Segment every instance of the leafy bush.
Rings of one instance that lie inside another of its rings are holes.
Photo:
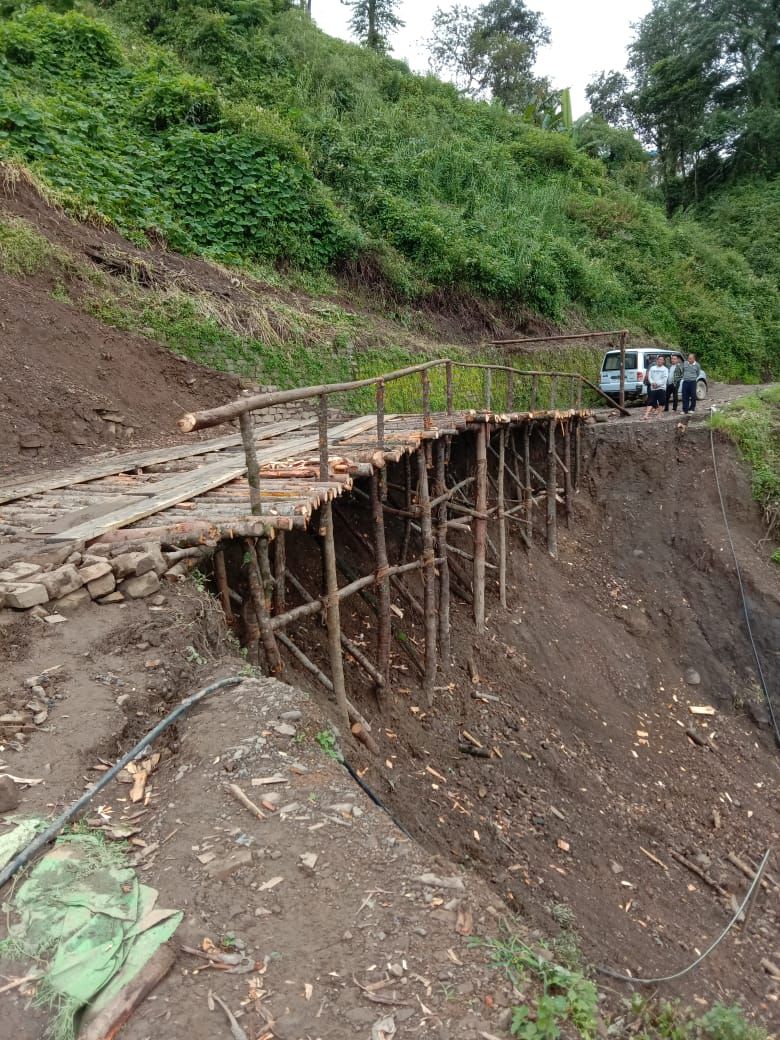
[[[261,263],[340,273],[411,302],[452,292],[496,302],[520,320],[532,312],[558,322],[625,327],[697,352],[713,378],[759,380],[780,368],[780,311],[773,231],[760,235],[762,218],[751,215],[754,201],[776,209],[777,185],[760,185],[712,204],[700,221],[689,214],[673,222],[647,197],[648,185],[625,172],[643,159],[619,133],[600,141],[597,127],[573,137],[528,126],[500,106],[464,100],[450,84],[411,74],[405,64],[326,36],[299,9],[279,0],[105,0],[97,17],[8,2],[0,30],[0,149],[27,162],[75,210],[98,212],[138,242],[150,233],[180,250],[198,252],[233,264]]]

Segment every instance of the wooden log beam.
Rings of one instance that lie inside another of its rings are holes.
[[[474,618],[478,634],[485,633],[485,553],[487,529],[487,520],[481,518],[487,514],[487,424],[482,424],[477,427],[476,438],[476,457],[475,461],[476,477],[475,509],[480,518],[476,518],[473,527],[473,543],[474,555],[473,576]]]
[[[270,673],[277,676],[282,670],[282,664],[265,601],[257,558],[255,544],[251,538],[245,538],[244,542],[245,550],[245,562],[250,592]]]
[[[427,464],[425,449],[421,447],[417,453],[419,492],[419,502],[421,511],[422,563],[424,607],[425,651],[425,674],[423,682],[423,689],[429,708],[433,703],[433,696],[437,670],[437,632],[436,611],[435,558]]]
[[[556,431],[556,420],[552,417],[548,420],[547,441],[547,468],[546,491],[547,519],[547,544],[548,552],[553,558],[557,558],[557,474],[555,445]]]
[[[498,523],[499,594],[501,606],[507,608],[506,576],[507,550],[505,504],[506,439],[507,430],[503,427],[499,430],[499,450],[497,484],[497,501]]]
[[[227,578],[224,549],[220,546],[214,551],[213,561],[214,573],[220,600],[225,618],[228,624],[232,627],[235,623],[235,619],[232,611],[229,586]]]
[[[323,536],[322,547],[326,594],[324,598],[331,676],[338,708],[346,724],[349,725],[346,693],[341,644],[340,610],[332,506],[332,502],[328,501],[322,505],[320,513]]]
[[[387,554],[383,507],[379,474],[374,470],[371,477],[371,498],[374,526],[374,551],[376,563],[376,578],[378,589],[378,600],[379,604],[377,642],[377,655],[380,672],[385,682],[389,681],[389,661],[391,634],[391,600],[389,570],[389,562]]]
[[[446,486],[446,459],[447,445],[445,440],[439,440],[436,446],[436,461],[435,490],[437,506],[437,536],[436,551],[442,561],[439,572],[438,632],[441,656],[445,670],[450,664],[450,586],[449,563],[447,555],[447,530],[448,494]]]

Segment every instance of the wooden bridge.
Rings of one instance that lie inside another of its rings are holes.
[[[112,455],[79,466],[0,485],[0,538],[19,549],[18,556],[51,544],[158,541],[162,546],[216,548],[215,571],[227,613],[236,591],[228,589],[221,546],[228,540],[243,538],[250,555],[248,582],[262,648],[272,673],[281,670],[280,643],[300,659],[304,656],[282,631],[298,619],[324,610],[327,622],[331,676],[329,681],[307,658],[303,663],[331,686],[345,715],[349,714],[344,685],[339,603],[348,596],[375,585],[378,601],[376,664],[365,658],[366,670],[378,684],[388,681],[391,629],[391,582],[410,569],[421,573],[425,632],[424,689],[431,695],[440,656],[449,657],[449,598],[451,582],[468,589],[478,630],[485,625],[485,567],[496,567],[501,601],[506,602],[507,529],[512,523],[529,545],[540,511],[548,551],[556,555],[559,506],[568,517],[579,476],[583,392],[598,390],[576,373],[527,371],[496,365],[467,365],[441,359],[362,380],[255,395],[181,418],[179,425],[184,434],[238,420],[241,433],[159,449]],[[370,502],[375,565],[372,572],[339,587],[331,503],[350,492]],[[284,532],[308,528],[315,517],[322,540],[323,596],[293,586],[291,608]],[[383,522],[387,513],[403,518],[407,554],[411,533],[419,550],[416,560],[389,562]],[[317,401],[317,416],[262,425],[263,410],[297,401]],[[471,548],[455,547],[447,536],[454,531],[467,534]],[[453,466],[453,444],[460,445],[460,473]],[[396,466],[401,475],[391,483],[387,471]],[[488,524],[495,526],[495,541],[488,535]]]

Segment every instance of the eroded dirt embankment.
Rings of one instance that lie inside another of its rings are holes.
[[[522,935],[554,936],[566,921],[556,954],[637,973],[666,974],[691,961],[724,927],[748,883],[728,861],[729,852],[753,861],[780,836],[778,756],[763,720],[710,468],[708,434],[669,422],[631,431],[599,425],[585,440],[586,474],[569,531],[560,531],[560,559],[551,561],[539,540],[528,553],[513,542],[508,612],[490,589],[488,636],[477,640],[465,602],[453,606],[453,666],[441,674],[432,710],[424,705],[409,656],[394,647],[392,690],[377,698],[348,661],[349,692],[371,721],[382,754],[376,760],[347,738],[344,747],[350,763],[418,843],[410,844],[343,771],[323,757],[314,738],[336,714],[318,687],[312,701],[291,689],[261,684],[207,704],[172,732],[138,836],[155,850],[139,859],[144,879],[160,889],[162,905],[185,907],[184,943],[234,934],[259,958],[270,955],[260,1002],[278,1021],[277,1037],[364,1037],[383,1011],[358,986],[397,968],[396,1036],[455,1037],[507,1034],[506,1006],[516,1000],[461,933],[490,934],[502,913]],[[145,603],[85,610],[43,636],[29,626],[0,629],[8,667],[5,711],[19,707],[25,677],[57,664],[47,728],[1,756],[17,774],[46,780],[26,793],[22,810],[51,812],[76,796],[101,754],[110,758],[153,724],[178,698],[214,676],[246,667],[214,607],[187,583],[151,610]],[[772,1026],[778,1023],[778,988],[759,966],[762,956],[778,962],[777,892],[767,891],[755,907],[748,935],[731,935],[697,972],[661,993],[707,1004],[738,1001]],[[741,468],[725,445],[720,449],[722,481],[766,669],[775,683],[779,591],[758,542],[762,532]],[[252,996],[246,978],[192,976],[197,961],[183,961],[125,1031],[127,1036],[213,1037],[216,1020],[204,1010],[210,986],[235,1007]],[[254,822],[224,789],[232,779],[260,797],[250,779],[284,772],[286,815]],[[288,564],[314,590],[319,583],[317,543],[289,540]],[[448,876],[468,867],[466,894],[421,889],[415,879],[426,869]],[[346,619],[351,636],[373,646],[374,616],[357,598]],[[18,1037],[39,1036],[41,1025],[17,994],[7,999]],[[315,621],[294,631],[296,642],[326,668],[323,631]],[[251,858],[226,877],[213,877],[208,866],[248,847]],[[367,513],[358,504],[340,509],[339,526],[368,531]],[[117,786],[104,799],[111,818],[126,812],[126,789]],[[363,572],[367,561],[342,532],[343,560]],[[680,854],[730,894],[725,898],[671,855]],[[409,638],[421,645],[419,620],[407,604],[403,624]],[[464,730],[489,752],[488,759],[462,753]],[[285,680],[308,689],[311,677],[286,664]],[[287,710],[303,712],[287,732],[276,730]],[[607,1004],[616,1008],[624,989],[608,985]],[[690,705],[716,707],[715,716],[693,716]],[[300,863],[306,852],[319,856],[311,874]],[[262,1036],[263,1017],[254,1001],[251,1021]],[[391,559],[403,532],[390,524]],[[683,681],[689,666],[701,675],[697,686]],[[360,814],[330,807],[355,804]],[[693,743],[685,728],[712,747]],[[469,657],[480,675],[470,679]]]

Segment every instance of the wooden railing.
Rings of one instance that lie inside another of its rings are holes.
[[[421,414],[423,430],[432,430],[434,412],[431,405],[431,371],[444,371],[444,402],[447,415],[454,416],[457,372],[481,373],[483,406],[485,411],[505,413],[551,411],[559,409],[582,409],[583,389],[589,388],[624,414],[629,414],[578,372],[523,370],[496,364],[459,362],[448,359],[438,359],[378,375],[351,381],[268,392],[238,399],[218,407],[184,415],[178,424],[183,433],[205,429],[239,418],[246,455],[250,488],[259,487],[259,474],[253,441],[251,413],[279,405],[316,399],[318,404],[319,475],[322,480],[328,479],[328,400],[334,395],[374,388],[374,406],[377,419],[376,450],[382,452],[385,447],[386,390],[388,385],[415,376],[420,378],[419,407],[414,414]],[[518,391],[522,381],[528,385],[527,407],[519,407]],[[498,394],[494,375],[503,376],[504,393]]]

